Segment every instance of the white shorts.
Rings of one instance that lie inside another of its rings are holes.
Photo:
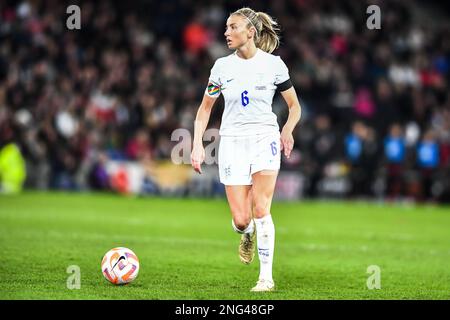
[[[279,170],[281,158],[280,147],[280,132],[254,135],[241,137],[229,136],[222,136],[220,140],[218,156],[219,175],[221,183],[228,185],[252,185],[252,174],[264,170]]]

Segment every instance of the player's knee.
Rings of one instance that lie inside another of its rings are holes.
[[[239,229],[241,231],[245,230],[248,226],[250,224],[251,218],[249,217],[233,217],[233,221],[235,228]]]
[[[254,202],[253,213],[255,218],[261,218],[269,214],[268,202],[264,200],[259,200]]]

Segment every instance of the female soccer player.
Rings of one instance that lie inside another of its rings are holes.
[[[220,130],[220,139],[218,159],[220,181],[224,184],[232,216],[232,225],[235,231],[242,234],[239,249],[240,260],[247,265],[253,260],[256,237],[260,266],[260,273],[256,286],[250,291],[271,291],[275,288],[272,276],[272,265],[274,252],[275,232],[270,210],[281,158],[280,151],[284,149],[285,156],[289,158],[294,142],[292,133],[301,116],[301,109],[286,66],[280,57],[270,54],[279,46],[279,41],[277,23],[266,13],[256,12],[249,8],[243,8],[231,14],[227,20],[225,35],[228,48],[235,50],[232,54],[218,59],[212,68],[208,85],[195,119],[193,149],[191,155],[191,163],[195,171],[201,173],[201,164],[205,158],[205,152],[202,142],[202,138],[208,123],[212,108],[218,96],[223,93],[225,104]],[[289,117],[280,134],[276,116],[272,111],[272,100],[276,91],[280,91],[289,108]]]

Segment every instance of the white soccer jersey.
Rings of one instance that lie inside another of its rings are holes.
[[[218,98],[222,92],[225,104],[220,131],[220,136],[242,136],[267,133],[278,132],[279,128],[276,115],[272,112],[272,101],[278,85],[290,80],[287,67],[280,57],[265,52],[257,48],[256,54],[250,59],[242,59],[235,53],[225,57],[217,59],[211,71],[208,86],[205,91],[208,96]]]

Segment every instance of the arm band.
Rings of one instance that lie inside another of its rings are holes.
[[[293,86],[291,80],[289,79],[287,80],[282,83],[276,85],[277,87],[276,91],[281,92],[285,91],[289,89]]]

